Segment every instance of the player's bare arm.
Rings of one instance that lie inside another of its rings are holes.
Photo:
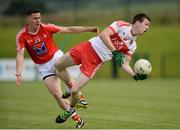
[[[101,32],[99,36],[103,42],[107,47],[107,48],[111,50],[112,52],[116,50],[116,49],[113,45],[111,41],[110,36],[114,35],[113,34],[113,32],[108,28],[105,29],[105,30]]]
[[[61,30],[62,33],[72,33],[77,34],[75,33],[89,32],[94,32],[98,34],[99,32],[99,28],[95,26],[94,27],[90,27],[76,26],[72,26],[68,27],[62,27]]]
[[[131,56],[127,55],[125,55],[124,60],[124,64],[122,64],[122,69],[126,72],[131,76],[133,77],[135,74],[133,70],[130,65],[129,65],[131,60]]]
[[[117,65],[117,66],[121,67],[123,63],[123,59],[124,55],[120,52],[117,50],[116,49],[111,41],[110,36],[114,35],[114,31],[113,33],[112,30],[108,28],[106,28],[100,35],[100,37],[103,42],[107,47],[110,51],[111,50],[112,53],[114,58]]]
[[[135,73],[129,64],[131,60],[131,56],[127,55],[125,55],[124,62],[124,64],[122,64],[122,69],[126,72],[131,76],[132,76],[133,79],[137,81],[139,80],[143,80],[147,78],[147,76],[148,75],[144,74]]]
[[[22,72],[24,59],[24,50],[19,50],[17,51],[16,60],[16,75],[15,73],[16,79],[16,84],[17,86],[21,85],[22,79],[22,74],[21,76]]]

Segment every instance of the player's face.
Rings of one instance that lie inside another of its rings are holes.
[[[148,31],[149,29],[150,21],[149,20],[145,18],[143,21],[143,22],[136,21],[138,22],[137,25],[137,30],[139,35],[141,35]]]
[[[38,29],[41,23],[41,14],[39,13],[33,13],[29,16],[28,17],[28,24],[31,28],[36,29]]]

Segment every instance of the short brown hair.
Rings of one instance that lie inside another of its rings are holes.
[[[40,10],[36,8],[28,8],[24,10],[26,11],[25,12],[26,16],[31,15],[33,13],[40,13]]]
[[[150,22],[150,19],[147,15],[143,13],[138,13],[140,14],[135,15],[133,19],[132,24],[136,23],[136,21],[143,22],[144,19],[148,19]]]

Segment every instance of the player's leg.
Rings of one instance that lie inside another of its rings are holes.
[[[76,105],[76,108],[88,108],[89,106],[88,101],[87,103],[87,99],[86,101],[84,94],[83,96],[80,90],[79,95],[79,100]]]
[[[61,83],[59,78],[56,76],[49,76],[51,77],[47,77],[44,79],[44,83],[51,94],[54,96],[58,103],[60,107],[64,110],[66,110],[69,105],[69,101],[66,99],[62,99],[61,94],[62,96],[62,93],[60,83]],[[83,120],[81,119],[80,118],[75,111],[72,115],[71,114],[73,120],[77,122],[77,124],[82,124]]]
[[[90,79],[90,78],[85,75],[82,73],[80,73],[80,74],[74,83],[72,89],[71,88],[72,93],[70,101],[70,105],[67,110],[66,110],[60,115],[55,119],[57,120],[61,123],[67,120],[70,116],[75,110],[75,108],[74,108],[76,104],[79,100],[79,92],[81,89],[81,88],[85,86]]]
[[[73,60],[70,55],[68,51],[67,53],[62,56],[61,58],[56,61],[55,66],[59,73],[60,73],[66,70],[67,67],[75,65]],[[60,78],[64,78],[63,79],[65,82],[69,80],[67,79],[70,77],[65,76]]]
[[[62,92],[60,86],[61,82],[59,78],[56,76],[48,76],[50,77],[46,77],[43,81],[50,93],[54,96],[58,103],[60,107],[64,110],[66,109],[69,103],[68,100],[64,100],[61,98]]]
[[[72,90],[70,90],[72,86],[73,82],[73,81],[70,75],[67,71],[66,68],[70,66],[73,66],[74,64],[73,60],[72,59],[69,54],[70,53],[67,53],[65,54],[60,58],[56,61],[55,65],[57,72],[56,72],[60,78],[68,87],[66,93],[61,96],[64,98],[68,98],[71,94],[70,95],[71,91]]]
[[[62,98],[65,99],[66,99],[71,96],[71,89],[74,82],[74,81],[71,77],[68,71],[67,70],[66,68],[63,72],[62,70],[60,74],[57,70],[57,73],[60,78],[61,79],[62,79],[67,86],[67,88],[65,92],[64,94],[63,92]],[[88,107],[88,103],[85,99],[85,97],[81,94],[83,93],[79,92],[80,99],[78,104],[77,105],[78,109],[79,107],[86,108]]]
[[[63,92],[62,98],[65,99],[66,99],[71,96],[71,89],[73,81],[73,80],[70,75],[68,71],[66,69],[62,71],[61,72],[60,74],[59,71],[56,70],[56,72],[59,78],[64,82],[66,86],[66,90],[64,94]]]
[[[87,84],[90,79],[90,78],[85,75],[81,72],[80,73],[78,77],[74,83],[74,84],[71,90],[72,92],[72,97],[70,101],[70,106],[74,107],[80,99],[79,93],[82,88]]]
[[[72,98],[70,101],[70,105],[66,111],[65,111],[60,115],[57,118],[61,123],[67,120],[72,113],[75,109],[74,108],[76,104],[79,99],[79,95],[78,94],[81,88],[88,82],[90,78],[92,78],[96,71],[100,68],[101,60],[94,50],[89,42],[83,42],[70,50],[70,53],[67,53],[66,58],[63,56],[66,59],[61,60],[64,65],[60,63],[58,63],[56,64],[56,68],[61,72],[62,69],[69,66],[70,65],[65,63],[74,63],[78,65],[81,64],[81,68],[80,66],[81,72],[80,74],[74,83],[72,89]]]

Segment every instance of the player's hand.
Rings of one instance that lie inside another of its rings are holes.
[[[16,78],[16,85],[19,86],[20,86],[22,82],[22,78],[21,74],[15,74]]]
[[[98,27],[91,27],[91,32],[95,32],[98,36],[100,31]]]
[[[138,81],[139,80],[143,80],[147,79],[147,75],[145,74],[138,74],[137,72],[137,74],[133,76],[134,80]]]
[[[96,35],[98,36],[100,34],[100,30],[99,27],[96,27]]]
[[[112,52],[114,60],[115,60],[116,64],[120,67],[123,66],[121,65],[125,63],[123,61],[124,55],[122,53],[116,50]]]

